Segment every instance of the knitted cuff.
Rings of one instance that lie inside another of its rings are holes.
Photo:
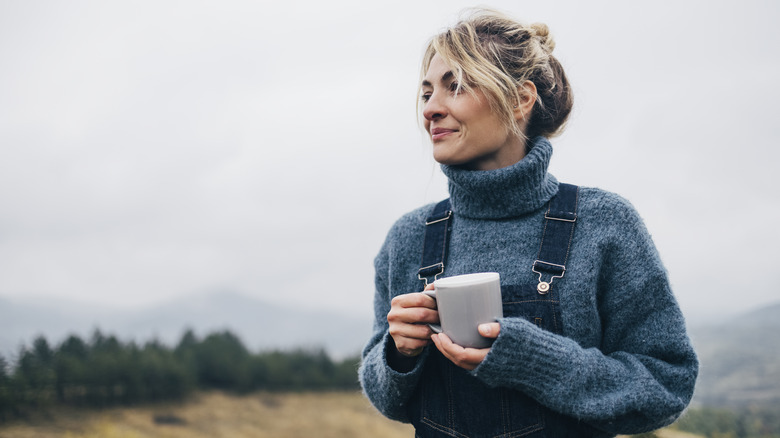
[[[500,318],[501,331],[484,361],[471,373],[488,385],[494,387],[507,387],[522,390],[530,394],[546,391],[556,390],[567,379],[569,359],[577,347],[576,342],[541,329],[527,320],[517,317]]]

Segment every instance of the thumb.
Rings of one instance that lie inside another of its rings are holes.
[[[478,328],[479,333],[484,337],[489,338],[497,338],[499,334],[500,330],[500,323],[485,323],[479,325]]]

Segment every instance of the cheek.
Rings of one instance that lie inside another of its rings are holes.
[[[480,125],[484,131],[492,134],[492,136],[498,137],[505,136],[508,131],[506,126],[502,120],[492,113],[483,119]]]
[[[491,139],[496,137],[499,131],[499,126],[497,125],[492,117],[481,117],[472,119],[472,123],[470,125],[470,129],[474,135],[477,135],[481,138],[486,140]]]

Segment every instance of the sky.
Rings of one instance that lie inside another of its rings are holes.
[[[212,291],[229,290],[279,304],[370,315],[373,290],[373,259],[392,223],[406,211],[447,197],[446,181],[434,160],[415,111],[420,60],[428,38],[455,22],[463,8],[480,5],[456,0],[380,2],[348,1],[136,1],[132,2],[7,0],[0,3],[0,298],[41,302],[78,301],[87,307],[139,308]],[[694,320],[721,319],[780,300],[780,234],[775,227],[780,216],[778,102],[780,98],[780,3],[769,1],[511,1],[483,3],[523,21],[548,23],[557,44],[554,53],[564,67],[575,91],[575,107],[565,134],[555,139],[551,172],[561,181],[618,192],[635,205],[653,235],[684,313]]]

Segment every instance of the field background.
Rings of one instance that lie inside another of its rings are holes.
[[[0,427],[0,438],[220,438],[300,438],[306,437],[331,438],[410,438],[414,435],[411,426],[391,421],[381,416],[359,392],[295,393],[274,393],[260,392],[244,396],[231,395],[220,392],[197,393],[190,401],[182,403],[169,403],[130,408],[116,408],[99,410],[55,408],[47,412],[38,412],[25,421],[19,421]],[[696,438],[700,436],[669,430],[657,432],[657,438]]]
[[[310,437],[334,438],[366,437],[389,438],[413,436],[412,427],[384,419],[359,392],[302,393],[256,393],[244,396],[231,395],[220,392],[199,393],[184,403],[169,403],[131,408],[116,408],[101,410],[54,409],[50,414],[35,414],[41,417],[0,427],[0,438],[188,438],[226,437],[285,438]]]

